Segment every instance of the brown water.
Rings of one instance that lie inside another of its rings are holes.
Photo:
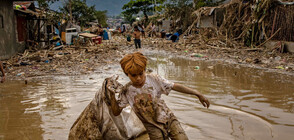
[[[196,97],[179,93],[173,92],[168,96],[162,96],[178,118],[190,139],[220,139],[224,140],[233,139],[255,139],[259,140],[276,139],[291,140],[294,136],[294,77],[265,71],[252,68],[246,68],[236,65],[229,65],[216,61],[194,61],[170,56],[166,57],[153,55],[150,58],[149,68],[154,69],[153,73],[157,73],[174,82],[180,83],[199,90],[208,97],[212,104],[209,109],[202,107]],[[33,79],[26,85],[21,81],[8,81],[4,84],[0,84],[0,139],[55,139],[62,140],[67,138],[70,127],[78,116],[92,99],[105,78],[117,72],[120,76],[119,82],[126,83],[128,79],[121,71],[119,65],[108,67],[102,67],[101,72],[97,72],[91,75],[73,76],[52,76],[41,78]],[[199,66],[200,70],[195,70],[195,66]]]

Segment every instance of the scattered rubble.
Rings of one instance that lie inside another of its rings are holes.
[[[4,62],[7,79],[11,79],[26,80],[31,77],[39,76],[58,75],[71,75],[88,74],[94,72],[102,72],[101,66],[105,66],[109,64],[118,63],[123,56],[131,50],[135,51],[134,47],[132,42],[127,42],[125,36],[117,35],[111,40],[104,40],[102,44],[86,44],[89,46],[77,46],[73,45],[65,46],[59,49],[54,49],[54,47],[47,49],[35,51],[30,50],[26,50],[23,54],[19,54]],[[214,38],[207,39],[201,38],[201,36],[196,34],[192,36],[182,37],[178,42],[173,43],[169,40],[158,38],[142,38],[143,49],[154,50],[163,50],[169,53],[187,56],[187,58],[210,60],[217,59],[226,60],[241,64],[279,70],[279,71],[294,72],[294,56],[290,53],[281,53],[275,49],[274,50],[263,48],[255,48],[251,49],[247,47],[228,47],[225,41]]]
[[[72,45],[64,46],[58,49],[54,46],[49,49],[45,49],[36,51],[32,50],[25,50],[25,52],[14,56],[10,59],[4,62],[6,72],[9,79],[22,79],[30,77],[39,76],[44,76],[52,74],[55,75],[69,75],[86,74],[90,72],[98,71],[94,68],[111,63],[118,62],[119,58],[124,54],[120,51],[127,47],[120,44],[121,36],[116,36],[112,41],[106,41],[102,44],[95,44],[84,46],[78,46]]]
[[[183,36],[178,42],[174,43],[168,40],[157,39],[153,39],[148,48],[153,49],[164,50],[175,54],[182,55],[196,59],[211,60],[216,59],[221,60],[225,60],[241,64],[246,64],[250,66],[266,68],[271,69],[278,69],[292,73],[294,70],[294,55],[291,53],[282,53],[276,49],[269,49],[264,47],[256,48],[251,48],[245,47],[235,41],[234,44],[237,47],[228,47],[223,41],[216,38],[205,39],[201,38],[201,35],[193,35],[184,38]],[[151,41],[147,40],[142,42],[146,45]]]

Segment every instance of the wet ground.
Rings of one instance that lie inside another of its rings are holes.
[[[162,56],[163,53],[153,54],[155,52],[143,52],[149,56],[149,67],[156,73],[174,82],[180,83],[188,86],[197,89],[208,97],[212,104],[209,109],[204,108],[195,97],[175,92],[171,92],[170,96],[162,96],[178,118],[190,139],[256,139],[260,140],[275,139],[292,139],[294,135],[294,76],[253,68],[235,64],[227,64],[222,61],[189,60],[182,57],[177,57],[172,55]],[[0,139],[66,139],[70,128],[74,121],[86,106],[90,102],[101,85],[104,78],[118,73],[120,77],[119,81],[123,83],[127,82],[127,78],[120,69],[119,65],[112,64],[103,66],[90,74],[77,76],[51,76],[31,78],[26,86],[23,81],[11,81],[7,80],[4,84],[0,84]]]
[[[48,49],[28,50],[21,54],[17,54],[9,59],[4,61],[4,67],[6,75],[6,79],[10,79],[28,81],[33,77],[39,76],[56,75],[64,75],[69,76],[90,74],[98,71],[102,72],[106,69],[99,69],[108,64],[118,63],[121,58],[127,53],[134,50],[135,47],[133,42],[127,42],[124,36],[118,35],[114,36],[112,40],[103,41],[103,44],[96,44],[92,46],[80,45],[76,45],[64,46],[60,49],[55,49],[52,47]],[[208,61],[223,61],[229,63],[243,65],[247,67],[260,68],[264,70],[291,75],[294,75],[294,55],[290,53],[282,53],[265,48],[251,48],[242,46],[236,47],[229,47],[225,45],[220,45],[212,46],[208,44],[214,44],[222,41],[212,39],[212,42],[204,42],[198,39],[194,39],[187,41],[190,39],[180,39],[179,42],[173,43],[169,40],[158,38],[142,38],[142,46],[144,50],[153,51],[161,51],[161,53],[172,55],[178,55],[187,58],[200,59]]]

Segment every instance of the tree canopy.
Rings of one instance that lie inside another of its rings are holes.
[[[128,18],[135,14],[137,14],[142,11],[145,17],[146,21],[148,21],[148,17],[147,12],[152,12],[155,8],[155,10],[160,11],[162,7],[162,4],[167,0],[130,0],[130,2],[126,4],[121,8],[124,10],[126,10],[122,12],[124,16]]]
[[[72,16],[75,21],[80,23],[81,26],[85,26],[87,22],[90,22],[96,20],[103,26],[107,26],[106,20],[107,16],[106,15],[107,11],[96,11],[95,9],[95,5],[88,7],[86,3],[86,0],[72,0],[71,3],[72,12]],[[67,1],[65,4],[60,10],[61,11],[66,15],[69,15],[69,6],[68,8],[69,3]],[[67,16],[64,18],[69,19],[69,17]]]
[[[49,5],[48,3],[53,3],[60,0],[37,0],[38,3],[40,8],[48,9]]]
[[[165,9],[164,14],[166,18],[176,21],[173,28],[180,28],[184,30],[185,30],[194,22],[195,18],[192,13],[196,10],[202,7],[207,6],[216,6],[220,3],[224,1],[224,0],[215,1],[213,0],[169,0],[169,2],[165,4]]]

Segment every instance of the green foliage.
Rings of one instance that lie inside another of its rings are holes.
[[[46,0],[37,0],[40,8],[48,8],[48,4]]]
[[[51,0],[47,1],[48,0],[37,0],[38,3],[40,8],[42,8],[47,9],[49,5],[47,4],[50,2],[52,1]],[[57,1],[55,0],[53,1],[52,2]]]
[[[40,8],[44,9],[48,9],[49,3],[52,3],[60,0],[37,0],[38,3]]]
[[[60,0],[37,0],[39,8],[40,8],[42,13],[45,15],[46,15],[47,23],[50,24],[58,24],[56,23],[62,19],[60,18],[61,16],[62,18],[61,13],[56,12],[49,10],[49,4],[51,3],[53,3]]]
[[[206,6],[206,4],[204,0],[194,0],[195,4],[195,8],[198,9],[202,7]]]
[[[193,7],[193,1],[189,0],[170,0],[170,2],[166,4],[165,15],[166,18],[171,19],[174,21],[176,21],[172,28],[174,29],[181,28],[182,30],[186,30],[186,29],[193,21],[192,12],[196,9],[194,8]]]
[[[217,6],[218,5],[224,1],[226,0],[215,1],[211,0],[194,0],[195,8],[198,9],[205,6],[209,7],[213,6]]]
[[[130,24],[131,24],[136,21],[135,17],[131,14],[128,14],[123,12],[122,15],[124,17],[124,21]]]
[[[107,26],[106,21],[106,15],[107,11],[96,11],[95,9],[95,5],[88,7],[86,3],[86,0],[72,0],[71,2],[72,16],[75,21],[80,23],[81,26],[84,26],[89,22],[96,20],[103,26]],[[61,11],[66,15],[68,16],[64,17],[68,20],[69,20],[69,4],[68,2],[59,10]]]
[[[107,22],[107,16],[106,15],[107,11],[106,10],[104,11],[96,11],[95,14],[96,19],[98,19],[99,23],[104,27],[108,26],[107,25],[106,20]]]
[[[173,29],[179,28],[183,28],[181,29],[186,30],[193,22],[195,18],[192,13],[193,12],[201,7],[208,6],[216,6],[216,5],[225,0],[221,0],[218,2],[213,2],[213,0],[170,0],[165,6],[165,14],[164,12],[165,17],[171,19],[175,21],[177,21],[174,25]]]
[[[150,12],[154,10],[154,9],[159,10],[163,9],[162,8],[161,5],[167,0],[156,0],[156,5],[154,4],[155,0],[130,0],[130,2],[126,4],[121,8],[124,10],[126,10],[122,12],[124,16],[130,17],[135,14],[137,14],[142,11],[146,19],[146,22],[148,19],[147,12]]]

